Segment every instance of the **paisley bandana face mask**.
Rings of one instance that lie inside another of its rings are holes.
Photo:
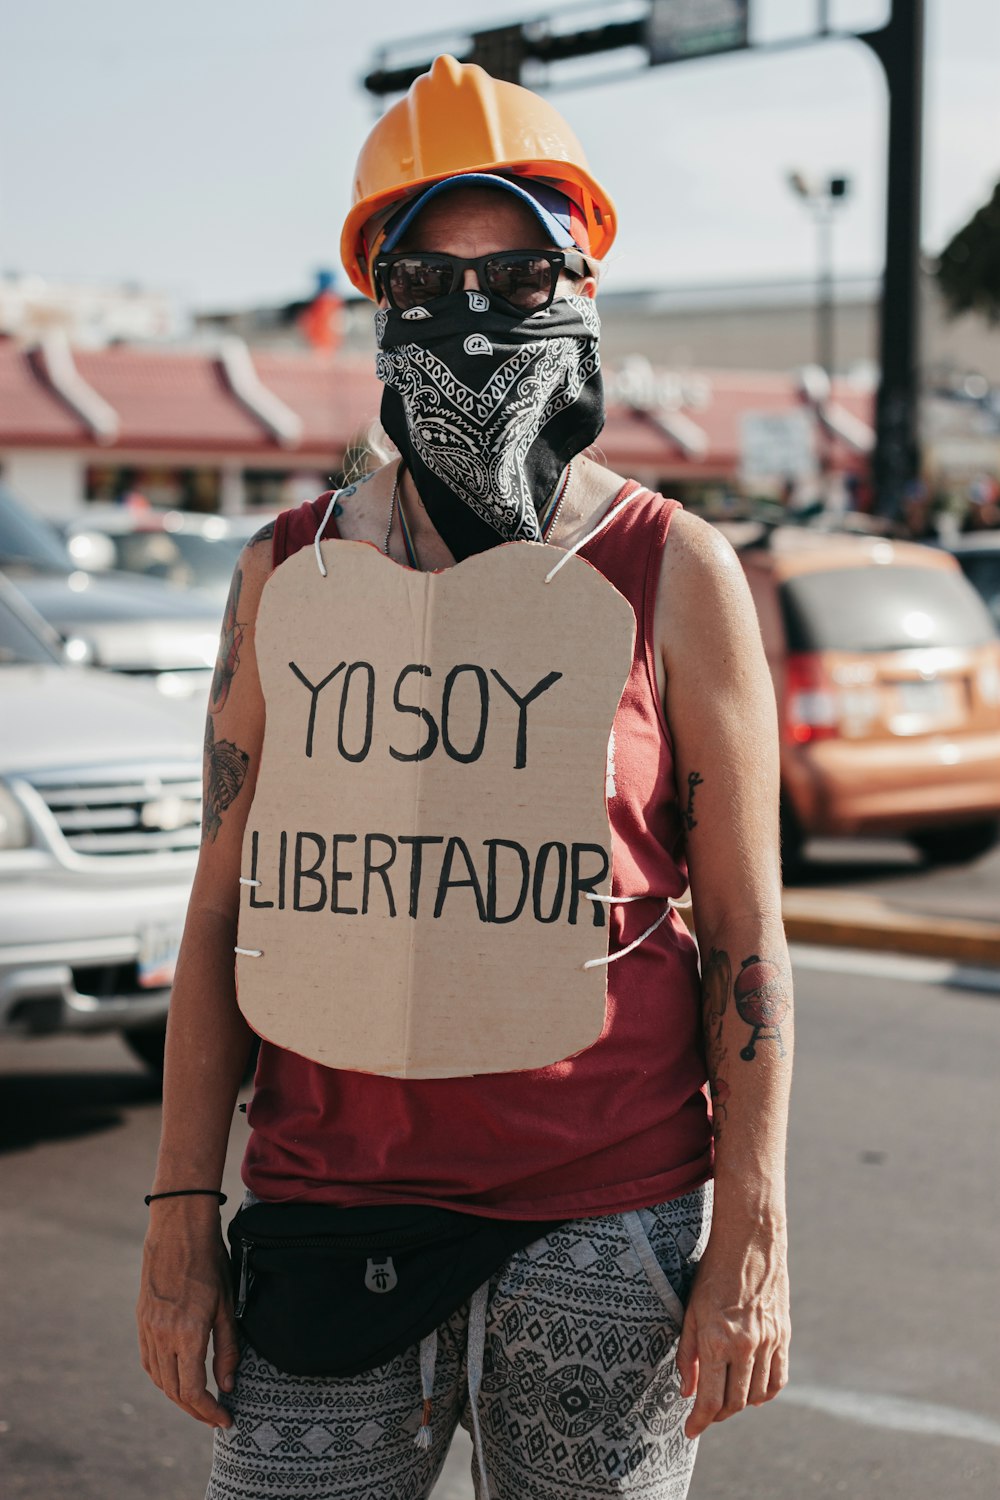
[[[402,312],[391,307],[376,312],[377,374],[385,386],[381,409],[382,424],[401,453],[435,527],[457,560],[509,540],[541,541],[539,518],[568,461],[592,443],[604,425],[604,399],[598,347],[600,324],[592,299],[573,295],[532,314],[506,311],[480,291],[460,290]]]

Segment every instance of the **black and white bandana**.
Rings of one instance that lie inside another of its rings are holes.
[[[571,296],[531,315],[507,312],[480,291],[461,290],[403,312],[389,307],[376,312],[377,374],[385,386],[380,414],[383,426],[403,456],[433,524],[457,559],[485,550],[501,541],[542,539],[538,518],[568,461],[594,441],[604,425],[604,400],[599,351],[600,321],[592,298]]]

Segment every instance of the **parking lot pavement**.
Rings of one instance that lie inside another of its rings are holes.
[[[796,885],[785,889],[783,901],[786,930],[790,941],[857,949],[880,953],[893,952],[994,969],[1000,982],[1000,849],[972,863],[955,867],[929,867],[909,844],[897,841],[826,841],[815,841],[807,847],[813,856]]]
[[[1000,1319],[995,1286],[995,1251],[1000,1224],[995,1162],[1000,1113],[995,1077],[1000,1007],[976,994],[934,984],[803,966],[797,966],[798,1048],[789,1162],[794,1335],[791,1385],[777,1403],[712,1428],[703,1440],[689,1500],[840,1500],[994,1500],[1000,1486]],[[6,1500],[191,1500],[204,1492],[209,1436],[160,1397],[138,1367],[131,1314],[160,1107],[155,1092],[116,1040],[96,1038],[7,1043],[0,1048],[0,1225],[6,1249],[0,1449]],[[459,1436],[434,1500],[471,1500],[468,1440]],[[246,1123],[236,1116],[225,1187],[239,1192],[238,1161]]]
[[[1000,921],[1000,848],[970,863],[939,867],[927,864],[912,846],[901,840],[813,840],[806,846],[810,857],[795,887],[797,891],[875,897],[889,909],[931,916],[987,922]]]

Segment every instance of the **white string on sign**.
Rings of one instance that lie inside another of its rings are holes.
[[[327,577],[327,570],[323,560],[320,548],[320,544],[323,534],[331,516],[341,491],[333,491],[329,504],[320,525],[317,530],[314,542],[314,549],[318,568],[322,577]]]
[[[658,928],[669,915],[673,902],[667,897],[663,910],[657,919],[637,938],[625,947],[607,956],[586,961],[581,967],[585,970],[611,964],[635,950]],[[604,897],[596,896],[586,892],[588,899],[613,903],[642,899],[638,897]]]
[[[549,584],[565,564],[604,529],[623,510],[644,492],[640,489],[632,493],[606,513],[592,530],[570,548],[566,550],[564,554],[544,578],[544,583]]]

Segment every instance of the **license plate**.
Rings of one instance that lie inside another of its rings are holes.
[[[137,964],[138,970],[138,982],[141,988],[164,988],[172,984],[180,940],[179,932],[173,928],[147,927],[141,931]]]
[[[940,716],[950,711],[952,707],[952,696],[947,683],[937,680],[924,681],[898,682],[896,688],[898,711],[904,714],[918,715],[923,717]]]

